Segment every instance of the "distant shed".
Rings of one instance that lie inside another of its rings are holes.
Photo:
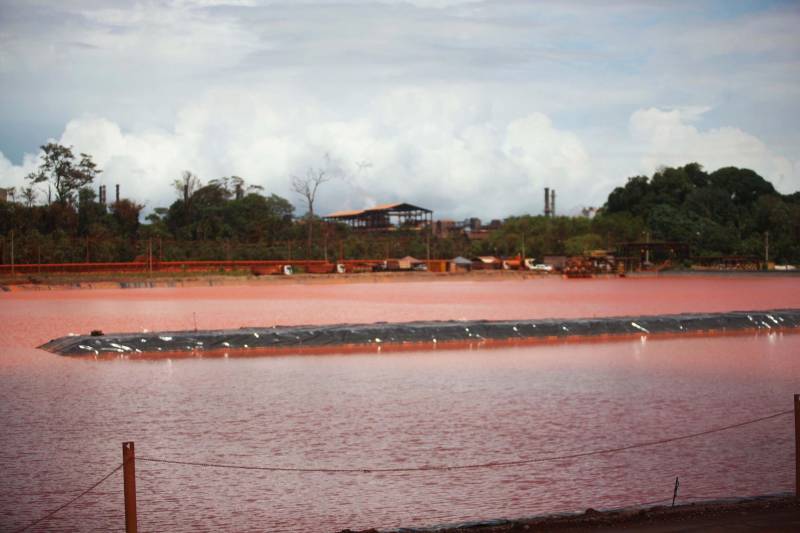
[[[472,271],[472,261],[468,259],[461,256],[458,256],[449,261],[450,268],[448,269],[452,272],[467,271]]]
[[[399,269],[404,270],[409,270],[413,269],[419,265],[424,264],[424,262],[411,256],[406,256],[398,260]]]

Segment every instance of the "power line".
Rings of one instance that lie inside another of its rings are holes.
[[[143,461],[191,466],[277,472],[320,473],[393,473],[427,471],[446,471],[505,467],[570,459],[605,454],[614,453],[689,439],[746,426],[793,413],[792,409],[725,426],[689,434],[652,441],[648,441],[624,446],[538,458],[457,465],[438,465],[415,467],[396,467],[374,468],[369,467],[355,468],[330,468],[286,467],[238,465],[141,457],[137,457],[137,461]]]
[[[43,521],[44,521],[50,518],[60,511],[73,503],[90,492],[104,482],[116,472],[121,469],[123,465],[121,463],[97,482],[69,501],[42,517],[15,531],[15,533],[20,533],[27,530]]]

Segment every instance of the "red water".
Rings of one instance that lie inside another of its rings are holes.
[[[0,530],[15,530],[74,497],[120,463],[120,442],[134,439],[138,456],[246,465],[367,468],[499,461],[611,447],[703,430],[791,408],[791,394],[800,391],[800,335],[635,340],[483,350],[171,361],[97,361],[62,358],[32,348],[51,337],[98,328],[108,331],[194,327],[209,327],[386,320],[566,317],[786,307],[800,307],[800,283],[794,278],[664,278],[574,281],[444,282],[342,285],[279,285],[227,288],[25,292],[0,294]],[[688,497],[748,495],[792,490],[793,454],[791,417],[785,417],[705,437],[620,453],[494,469],[446,472],[326,474],[275,473],[136,462],[140,530],[333,531],[345,528],[414,526],[625,505],[671,497],[675,475],[681,478],[681,493]],[[124,527],[120,473],[37,528],[43,531],[105,531]]]

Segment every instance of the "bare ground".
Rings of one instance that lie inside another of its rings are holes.
[[[800,501],[793,496],[781,495],[678,505],[674,507],[664,506],[603,511],[588,510],[582,514],[551,515],[513,520],[495,520],[457,525],[447,525],[425,528],[402,528],[394,531],[408,533],[436,532],[441,533],[505,533],[529,531],[551,531],[563,533],[621,531],[643,533],[710,532],[800,532]],[[359,532],[345,530],[339,533],[378,533],[373,529]]]

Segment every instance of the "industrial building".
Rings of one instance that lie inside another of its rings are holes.
[[[323,217],[327,221],[345,223],[355,230],[374,231],[421,230],[432,226],[433,211],[406,203],[397,203],[377,206],[369,209],[350,211],[339,211]]]

